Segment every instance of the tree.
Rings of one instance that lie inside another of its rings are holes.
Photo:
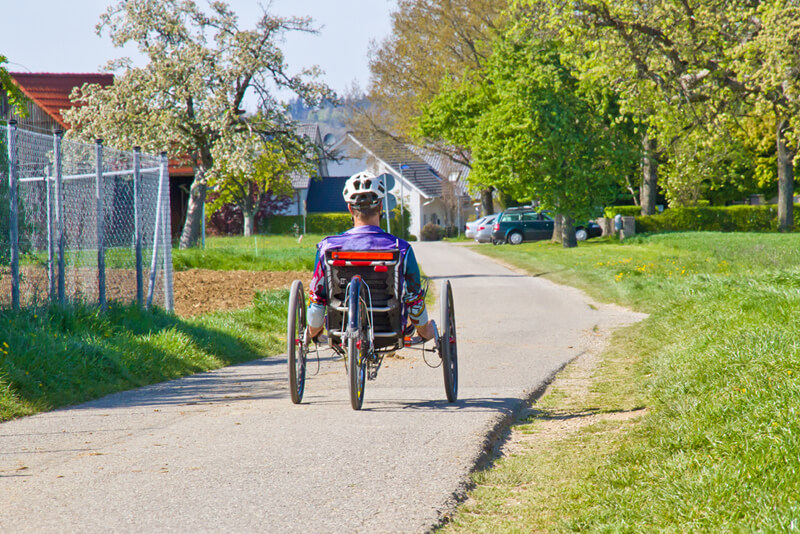
[[[229,156],[219,160],[212,172],[208,184],[216,194],[211,206],[213,211],[229,203],[236,205],[241,211],[243,219],[243,232],[246,237],[255,233],[255,216],[268,195],[287,196],[292,192],[290,175],[291,171],[313,174],[314,166],[307,163],[303,152],[304,146],[297,142],[293,146],[281,145],[273,140],[264,140],[252,131],[224,138],[220,141],[217,148]],[[256,120],[250,122],[257,124]]]
[[[8,62],[7,58],[3,55],[0,54],[0,90],[4,91],[7,97],[9,105],[14,108],[18,114],[25,114],[26,110],[25,105],[24,105],[27,100],[25,96],[20,89],[14,82],[11,76],[3,65]]]
[[[540,38],[523,26],[510,30],[504,38],[495,42],[493,53],[484,72],[455,86],[448,84],[426,109],[419,126],[425,135],[441,136],[445,141],[467,145],[472,152],[473,166],[469,178],[492,185],[522,200],[539,200],[542,207],[552,209],[564,217],[565,233],[564,246],[576,246],[572,220],[593,217],[619,190],[618,180],[630,167],[633,150],[620,131],[616,120],[605,121],[604,117],[613,116],[613,102],[603,93],[586,93],[561,61],[557,42]]]
[[[425,105],[431,101],[441,88],[445,80],[456,82],[461,80],[467,70],[481,69],[491,52],[490,41],[499,34],[503,26],[503,13],[510,3],[506,0],[399,0],[397,9],[392,15],[392,29],[389,36],[370,51],[371,79],[369,97],[372,106],[355,113],[358,130],[373,129],[389,135],[403,143],[424,145],[467,167],[471,166],[471,155],[463,145],[439,143],[436,139],[411,137],[415,123]],[[484,214],[492,213],[492,187],[475,185],[480,189]]]
[[[258,98],[259,118],[256,134],[263,142],[309,143],[296,135],[293,124],[271,92],[274,87],[289,89],[312,105],[334,96],[327,87],[313,80],[319,73],[315,66],[291,77],[277,43],[289,31],[314,32],[309,18],[281,18],[264,13],[252,30],[240,30],[237,17],[225,2],[210,3],[210,13],[205,13],[191,0],[121,0],[102,15],[97,28],[98,35],[107,31],[115,47],[134,42],[150,62],[144,67],[133,67],[129,58],[109,63],[109,69],[121,71],[112,86],[105,88],[94,85],[85,86],[73,92],[73,101],[82,104],[65,113],[65,119],[73,125],[72,134],[87,139],[102,137],[109,143],[124,146],[138,145],[150,151],[168,150],[174,157],[183,158],[195,167],[195,177],[191,186],[187,216],[180,240],[181,248],[194,245],[199,235],[203,204],[206,197],[207,186],[216,162],[236,155],[234,139],[255,129],[244,115],[243,104],[246,94],[253,91]],[[305,154],[314,154],[308,146]]]
[[[565,3],[559,0],[548,0],[550,19],[557,20],[563,36],[574,35],[574,42],[585,41],[583,71],[630,88],[622,91],[627,105],[635,105],[637,98],[652,104],[648,124],[667,145],[671,145],[685,133],[699,127],[710,127],[719,116],[724,122],[741,115],[770,116],[774,122],[777,163],[779,229],[788,231],[793,225],[793,162],[798,150],[792,122],[800,110],[800,103],[796,96],[800,75],[798,47],[800,24],[796,2],[789,0],[771,2],[753,1],[730,2],[723,0],[660,0],[644,3],[634,0],[610,2],[595,0]]]

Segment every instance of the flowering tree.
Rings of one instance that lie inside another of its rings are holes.
[[[263,154],[270,153],[276,143],[281,146],[305,145],[299,153],[307,157],[314,154],[309,142],[296,134],[296,129],[273,94],[275,88],[289,89],[312,106],[334,97],[329,88],[315,80],[319,73],[316,66],[293,76],[288,73],[283,54],[277,44],[288,31],[315,32],[308,18],[283,18],[264,13],[251,30],[240,30],[238,19],[228,5],[220,1],[210,2],[210,13],[203,12],[193,0],[121,0],[108,8],[97,26],[98,35],[107,32],[116,47],[134,42],[150,62],[144,67],[134,67],[127,57],[110,63],[108,69],[119,71],[112,86],[85,85],[73,93],[73,100],[80,105],[65,113],[65,118],[73,127],[71,134],[85,139],[102,138],[111,144],[138,146],[151,151],[168,150],[173,158],[182,158],[196,169],[191,187],[186,221],[179,241],[182,248],[194,245],[199,237],[202,213],[209,181],[235,176],[247,165],[241,156],[238,144],[244,140],[247,154],[256,157],[255,143],[263,143]],[[257,95],[259,111],[257,120],[245,117],[243,102],[248,92]],[[224,169],[215,175],[215,166],[225,160]]]

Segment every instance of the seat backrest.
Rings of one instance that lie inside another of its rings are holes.
[[[329,297],[328,314],[328,328],[333,338],[337,338],[336,332],[343,331],[343,311],[346,306],[347,287],[353,276],[360,275],[368,286],[371,299],[373,323],[376,349],[393,345],[402,338],[401,274],[400,250],[394,249],[377,251],[357,251],[329,250],[325,251],[326,273],[326,282]]]

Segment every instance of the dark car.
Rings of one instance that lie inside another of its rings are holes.
[[[550,239],[553,232],[554,222],[551,216],[547,213],[539,211],[531,207],[511,207],[500,213],[492,231],[492,239],[495,244],[503,243],[518,244],[527,241]]]
[[[512,207],[500,213],[492,231],[492,241],[496,244],[504,243],[519,244],[525,241],[532,241],[552,238],[554,222],[550,212],[537,210],[531,207]],[[575,226],[577,240],[581,241],[602,235],[602,229],[597,223],[587,222]]]

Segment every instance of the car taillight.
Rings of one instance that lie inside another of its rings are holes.
[[[493,231],[498,231],[500,230],[500,226],[499,223],[495,223],[493,227]]]
[[[481,231],[479,230],[484,230],[485,228],[485,226],[479,226],[478,230]]]

